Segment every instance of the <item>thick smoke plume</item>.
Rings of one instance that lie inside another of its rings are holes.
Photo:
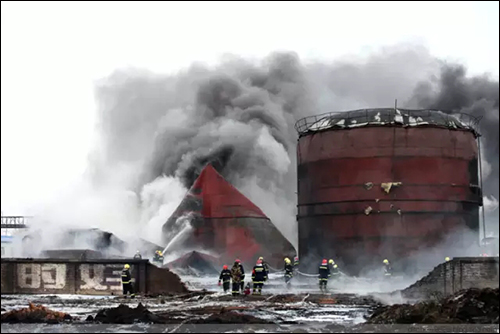
[[[484,204],[490,221],[486,232],[495,232],[498,236],[498,204],[499,187],[499,82],[486,75],[468,77],[466,68],[459,64],[445,64],[441,65],[440,75],[418,85],[416,89],[412,102],[416,102],[419,107],[439,109],[453,113],[465,113],[475,117],[479,120],[479,131],[481,135],[481,145],[483,180],[483,191],[485,195]]]
[[[211,162],[222,175],[261,208],[293,244],[297,247],[296,204],[296,133],[293,125],[300,117],[325,112],[359,108],[392,106],[396,97],[401,107],[428,107],[467,112],[484,118],[481,124],[484,146],[484,160],[490,170],[485,187],[485,195],[498,197],[498,82],[485,77],[468,77],[461,65],[444,65],[424,48],[412,45],[398,45],[378,51],[367,58],[350,57],[346,60],[329,63],[303,62],[295,53],[275,53],[257,64],[234,56],[226,56],[218,66],[210,67],[197,64],[174,75],[161,75],[138,69],[122,69],[99,81],[96,87],[96,98],[98,105],[98,144],[91,154],[85,192],[73,191],[47,215],[55,226],[66,226],[70,216],[73,224],[83,227],[94,226],[119,234],[121,238],[139,236],[159,243],[161,227],[174,210],[205,164]]]

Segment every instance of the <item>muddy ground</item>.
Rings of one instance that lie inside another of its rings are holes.
[[[72,318],[71,322],[63,319],[57,324],[28,324],[24,323],[10,324],[3,321],[1,326],[2,332],[81,332],[88,333],[127,332],[147,333],[160,332],[293,332],[297,333],[316,332],[391,332],[398,333],[421,332],[474,332],[499,333],[498,324],[455,324],[433,325],[406,325],[397,320],[399,314],[406,314],[409,305],[393,305],[401,303],[415,302],[402,299],[400,295],[389,292],[407,285],[404,279],[395,279],[390,282],[366,281],[359,279],[345,279],[329,284],[330,294],[320,294],[315,283],[315,279],[295,280],[291,289],[284,289],[280,277],[273,278],[266,287],[263,296],[234,297],[221,291],[217,284],[218,277],[202,277],[188,279],[190,289],[198,291],[174,296],[143,296],[132,300],[117,296],[45,295],[2,295],[2,314],[30,305],[42,305],[53,311],[66,313]],[[373,324],[367,323],[371,316]],[[376,315],[378,320],[373,320]]]
[[[223,293],[203,292],[197,292],[182,295],[164,297],[127,299],[120,297],[103,297],[97,298],[78,296],[2,296],[2,304],[7,311],[17,309],[24,302],[43,305],[52,310],[67,313],[73,317],[73,321],[86,321],[91,316],[93,321],[112,323],[132,323],[136,321],[167,323],[197,322],[202,321],[206,323],[236,323],[241,322],[237,315],[247,316],[262,319],[264,324],[275,323],[295,323],[317,321],[331,321],[336,320],[348,323],[359,323],[365,320],[365,316],[382,304],[371,298],[347,294],[313,294],[246,296],[235,297]],[[243,322],[252,321],[250,317]]]
[[[22,303],[29,302],[43,305],[52,310],[69,314],[72,318],[72,322],[63,319],[59,324],[10,324],[2,323],[2,332],[80,332],[88,333],[127,332],[145,333],[164,332],[198,333],[205,332],[287,332],[297,333],[318,332],[344,332],[348,333],[361,332],[381,333],[386,332],[400,333],[419,332],[425,333],[470,332],[498,333],[499,325],[460,324],[438,325],[367,324],[366,321],[371,315],[387,308],[374,298],[352,294],[271,294],[262,296],[234,297],[222,293],[204,292],[196,292],[177,296],[149,298],[140,298],[133,300],[116,297],[77,296],[73,295],[45,296],[2,296],[2,307],[7,310],[18,309]]]

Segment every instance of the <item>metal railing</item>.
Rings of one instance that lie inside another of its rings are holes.
[[[471,130],[479,137],[479,123],[482,118],[463,113],[432,109],[411,109],[378,108],[374,109],[363,109],[341,112],[332,112],[305,117],[299,120],[295,124],[295,128],[299,135],[312,131],[317,131],[329,128],[345,128],[368,125],[395,124],[399,124],[405,126],[410,126],[429,125],[448,128],[455,128]]]
[[[11,228],[27,228],[28,226],[28,221],[34,217],[28,216],[1,216],[1,227],[2,229]]]

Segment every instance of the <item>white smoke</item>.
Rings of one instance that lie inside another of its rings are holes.
[[[485,212],[489,213],[493,212],[497,210],[499,206],[499,200],[492,196],[485,196],[483,199],[483,203]]]
[[[114,233],[122,239],[131,240],[141,237],[159,243],[162,225],[176,208],[205,163],[212,162],[219,172],[268,215],[282,233],[297,247],[296,200],[296,134],[293,123],[301,117],[322,112],[364,107],[380,107],[392,105],[395,97],[400,101],[411,101],[419,81],[439,75],[440,63],[425,48],[406,44],[384,49],[366,58],[340,62],[305,64],[293,53],[273,54],[258,64],[236,57],[227,57],[216,67],[210,68],[197,65],[172,76],[162,75],[135,69],[120,70],[101,80],[95,89],[98,106],[98,143],[89,156],[88,173],[79,185],[68,185],[68,191],[52,201],[43,200],[38,216],[43,218],[44,231],[39,241],[47,248],[58,248],[51,235],[70,227],[95,227]],[[483,158],[485,169],[495,156]],[[499,179],[493,171],[484,176]],[[136,250],[132,244],[131,255]]]

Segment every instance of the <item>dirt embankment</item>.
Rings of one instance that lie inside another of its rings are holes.
[[[367,323],[372,324],[461,324],[499,324],[499,289],[488,289],[470,289],[461,291],[451,296],[438,300],[430,300],[417,303],[413,305],[406,304],[389,306],[385,306],[377,309],[368,320]]]

